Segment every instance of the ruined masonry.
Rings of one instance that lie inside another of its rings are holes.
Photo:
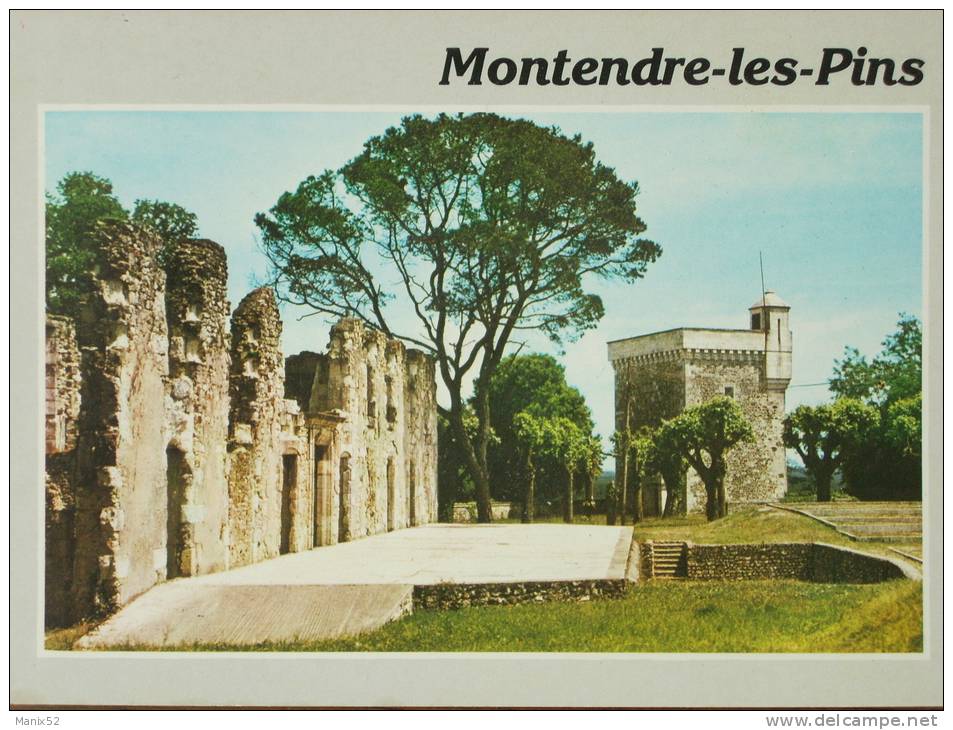
[[[789,326],[789,307],[775,292],[767,291],[749,309],[749,329],[717,329],[681,328],[610,342],[607,349],[615,374],[616,428],[655,427],[664,420],[675,417],[686,408],[701,404],[719,395],[736,399],[755,432],[755,443],[738,445],[728,453],[726,487],[729,503],[780,499],[787,491],[786,457],[782,439],[785,393],[791,378],[792,336]],[[705,501],[704,485],[694,470],[689,469],[683,504],[689,512],[704,510]],[[667,496],[664,483],[656,483],[645,489],[644,506],[646,515],[661,515]]]
[[[207,574],[295,552],[436,520],[436,391],[434,361],[356,320],[341,320],[332,329],[326,353],[305,352],[284,359],[279,346],[282,326],[274,294],[266,287],[249,293],[230,316],[226,297],[227,263],[223,248],[212,241],[192,240],[178,244],[160,267],[161,241],[146,231],[118,222],[100,228],[92,295],[83,304],[77,322],[49,315],[46,327],[46,624],[53,627],[111,613],[154,585],[175,577]]]

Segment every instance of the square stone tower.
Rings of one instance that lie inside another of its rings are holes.
[[[778,499],[787,492],[786,455],[782,440],[782,425],[785,409],[785,392],[791,378],[792,336],[789,324],[790,307],[773,291],[766,291],[749,309],[749,329],[718,329],[680,328],[608,342],[608,355],[615,372],[616,427],[635,429],[645,426],[653,427],[691,407],[721,395],[735,398],[754,429],[755,443],[737,445],[729,454],[727,488],[729,504]],[[704,510],[705,494],[700,478],[689,468],[684,504],[690,512]],[[661,483],[644,490],[644,507],[647,515],[661,514],[667,496]]]

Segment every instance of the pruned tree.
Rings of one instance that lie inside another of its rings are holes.
[[[544,434],[544,447],[548,455],[556,460],[564,469],[566,489],[563,502],[563,522],[572,523],[574,516],[575,476],[585,462],[588,447],[587,439],[575,423],[563,416],[546,420]]]
[[[595,484],[602,471],[605,455],[601,438],[598,434],[593,434],[586,437],[585,456],[583,464],[586,480],[586,491],[585,500],[587,508],[591,510],[595,509]]]
[[[542,419],[563,416],[570,419],[586,434],[592,434],[593,428],[591,413],[581,392],[567,383],[564,366],[551,355],[532,353],[508,355],[504,358],[490,380],[489,404],[492,428],[499,437],[497,443],[491,443],[487,451],[488,471],[492,486],[492,498],[505,500],[522,499],[522,481],[524,477],[524,454],[514,433],[515,415],[522,411]],[[546,494],[546,486],[553,481],[545,478],[557,471],[557,466],[544,458],[536,463],[538,475],[537,484],[542,490],[536,495],[541,501],[558,495]]]
[[[635,524],[644,521],[644,490],[646,483],[651,476],[651,471],[649,460],[652,448],[652,432],[650,428],[643,426],[634,433],[631,441],[630,454],[629,458],[630,462],[628,477],[631,483],[629,503],[632,523]]]
[[[851,447],[868,439],[879,423],[879,415],[876,409],[854,398],[839,398],[834,403],[815,406],[801,405],[785,418],[783,426],[783,439],[785,447],[796,450],[815,483],[817,500],[823,502],[831,501],[831,481],[835,472],[842,464]]]
[[[362,153],[338,170],[306,178],[294,192],[283,193],[269,212],[256,215],[264,251],[272,265],[272,281],[280,298],[333,317],[353,317],[431,353],[450,401],[442,409],[464,452],[466,464],[475,485],[479,521],[491,521],[487,452],[490,424],[489,382],[515,337],[525,330],[541,332],[556,342],[570,340],[596,325],[604,313],[600,297],[585,290],[594,276],[635,282],[661,252],[657,244],[639,237],[646,227],[636,214],[637,183],[620,181],[614,171],[596,160],[592,145],[524,120],[509,120],[492,114],[440,115],[430,120],[414,115],[366,143]],[[463,427],[464,387],[472,380],[478,429],[471,437]],[[392,312],[408,311],[416,323],[407,329],[394,327]],[[382,270],[398,280],[396,286],[373,273]]]
[[[635,438],[635,433],[627,428],[615,430],[610,439],[613,455],[617,464],[616,483],[616,513],[620,520],[620,524],[625,524],[630,498],[629,494],[631,485],[630,470],[630,460],[632,448]]]
[[[530,523],[535,520],[535,508],[536,460],[540,453],[545,451],[547,440],[547,422],[522,410],[513,417],[513,429],[523,461],[524,498],[523,511],[521,522]]]
[[[687,449],[681,438],[683,431],[669,422],[663,422],[652,433],[651,443],[645,461],[647,470],[659,474],[665,483],[666,491],[666,500],[662,515],[667,518],[685,511],[685,474],[689,465],[685,457]]]
[[[667,422],[676,443],[680,444],[682,454],[704,483],[706,494],[706,516],[709,521],[727,516],[727,499],[725,481],[727,470],[726,455],[738,443],[754,441],[753,431],[736,401],[730,397],[719,396],[701,405],[690,407],[673,419]]]

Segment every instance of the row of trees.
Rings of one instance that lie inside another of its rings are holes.
[[[706,516],[710,521],[727,515],[728,506],[726,489],[727,455],[737,444],[753,441],[753,432],[736,401],[727,397],[717,397],[703,404],[688,408],[674,418],[664,421],[655,428],[642,427],[636,431],[620,430],[613,435],[614,456],[621,469],[618,474],[620,485],[614,494],[624,524],[627,512],[635,523],[644,518],[643,499],[645,485],[660,478],[665,484],[667,496],[663,516],[671,516],[684,509],[686,469],[691,466],[704,484],[706,495]]]
[[[612,485],[605,501],[611,521],[643,520],[643,492],[647,484],[662,479],[668,494],[663,513],[668,517],[684,510],[686,469],[693,467],[706,486],[708,518],[715,519],[728,513],[725,486],[728,453],[736,444],[752,440],[752,432],[737,403],[731,398],[718,398],[688,410],[653,429],[616,430],[607,446],[593,430],[592,416],[581,393],[566,382],[564,367],[548,354],[508,355],[489,383],[492,428],[488,449],[489,470],[493,477],[492,498],[523,503],[523,521],[534,521],[538,506],[560,502],[564,519],[571,522],[577,495],[588,508],[595,508],[595,485],[607,457],[619,463],[618,490]],[[440,436],[440,503],[446,511],[442,518],[449,519],[452,502],[472,498],[474,491],[451,431],[444,421]],[[465,421],[468,431],[477,429],[472,398]]]
[[[837,362],[829,386],[836,400],[817,406],[800,406],[785,419],[784,444],[797,452],[814,481],[819,501],[830,501],[832,477],[839,470],[842,474],[849,494],[860,499],[919,499],[921,495],[922,413],[922,327],[918,318],[901,314],[896,332],[884,339],[882,352],[869,361],[855,348],[848,347],[842,360]]]

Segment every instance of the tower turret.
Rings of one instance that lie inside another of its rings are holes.
[[[769,389],[785,390],[792,376],[792,335],[789,325],[790,306],[773,291],[768,290],[749,308],[751,330],[764,332],[765,364],[765,374]]]

